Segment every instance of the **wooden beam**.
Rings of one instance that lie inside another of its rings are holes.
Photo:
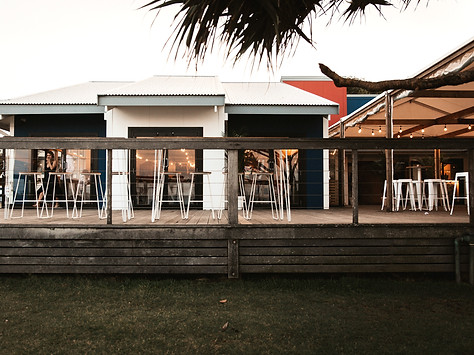
[[[423,124],[436,125],[436,119],[394,119],[393,122],[394,126],[405,125],[419,125]],[[386,121],[383,119],[376,119],[372,120],[368,119],[362,123],[362,127],[369,126],[384,126]],[[457,124],[470,124],[474,125],[474,119],[460,118],[450,120],[449,122],[444,122],[442,123]]]
[[[106,202],[107,200],[106,208],[107,220],[107,224],[110,225],[112,224],[112,149],[108,149],[107,152],[107,161],[106,188],[107,191],[106,196]]]
[[[359,183],[358,174],[358,151],[356,150],[352,150],[352,202],[353,220],[353,224],[356,225],[359,223],[358,214],[359,214],[358,197],[358,187]]]
[[[238,174],[238,150],[231,149],[227,151],[228,159],[228,165],[227,188],[228,212],[228,219],[230,225],[234,225],[238,224],[238,197],[239,193]]]
[[[399,134],[401,137],[420,130],[434,125],[445,124],[449,124],[458,120],[470,114],[474,113],[474,106],[468,108],[440,117],[436,119],[429,124],[425,123],[426,124],[421,124],[403,131],[403,132]]]
[[[425,98],[474,98],[474,90],[420,90],[418,91],[413,91],[408,97]]]

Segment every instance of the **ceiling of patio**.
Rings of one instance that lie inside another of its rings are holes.
[[[392,92],[394,98],[393,109],[393,137],[407,138],[424,137],[457,138],[474,137],[474,81],[460,86],[446,86],[432,90],[410,91],[396,91]],[[385,108],[385,95],[380,95],[365,106],[343,119],[345,123],[345,137],[385,137],[386,133]],[[464,50],[453,53],[421,73],[416,77],[436,77],[442,74],[460,70],[465,71],[474,69],[474,40],[462,48]],[[330,137],[339,137],[340,130],[337,124],[330,127]]]

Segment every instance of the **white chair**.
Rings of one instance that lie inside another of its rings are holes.
[[[455,174],[454,186],[453,191],[453,196],[450,214],[451,216],[453,213],[455,201],[456,200],[466,200],[467,202],[467,211],[468,215],[470,215],[469,194],[469,173],[467,172],[460,172]],[[464,191],[464,195],[462,196],[456,196],[456,193],[458,188],[459,180],[464,179],[465,186]]]

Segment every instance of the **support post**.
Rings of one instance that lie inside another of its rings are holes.
[[[228,278],[238,278],[240,277],[239,272],[239,240],[236,239],[232,237],[228,239]]]
[[[338,149],[338,179],[339,193],[339,197],[338,201],[339,207],[343,207],[345,203],[345,175],[344,171],[345,167],[345,150],[343,149]],[[344,122],[340,122],[340,138],[343,139],[345,138],[345,129]]]
[[[112,224],[112,149],[107,149],[107,171],[106,176],[107,196],[106,195],[107,202],[106,208],[107,218],[107,224]]]
[[[469,175],[468,173],[469,179],[469,213],[470,211],[469,218],[469,222],[472,228],[473,226],[474,228],[474,149],[469,149],[468,152],[468,161],[469,171],[468,169]]]
[[[393,153],[393,149],[385,149],[386,171],[386,182],[387,180],[386,189],[386,211],[389,212],[393,211]],[[393,99],[387,91],[386,93],[385,103],[386,111],[386,139],[393,139]]]
[[[359,211],[358,200],[358,185],[359,181],[358,176],[358,151],[354,149],[352,151],[352,200],[353,220],[353,224],[357,225],[359,223],[358,218]]]
[[[238,150],[232,149],[227,151],[228,157],[228,175],[227,184],[228,216],[229,224],[234,225],[238,224],[238,197],[239,193],[238,174]]]

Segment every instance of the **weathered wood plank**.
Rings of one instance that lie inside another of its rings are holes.
[[[114,265],[118,266],[123,265],[141,265],[145,266],[160,265],[164,266],[179,265],[227,265],[227,257],[137,257],[83,257],[79,256],[69,257],[56,257],[52,256],[44,257],[32,257],[0,256],[0,265],[45,265],[49,264],[64,265]]]
[[[241,274],[248,273],[375,273],[398,272],[402,273],[407,272],[433,272],[454,273],[454,264],[379,264],[357,265],[357,267],[347,264],[349,265],[241,265]]]
[[[108,265],[100,266],[76,265],[0,265],[0,273],[33,273],[37,274],[44,273],[76,273],[113,274],[227,274],[227,266],[219,265],[205,266],[201,265],[179,266],[164,266],[136,265],[130,266],[116,265],[112,266]]]
[[[168,240],[164,239],[128,240],[98,239],[89,239],[87,240],[79,239],[10,239],[0,239],[0,248],[11,247],[54,248],[52,247],[63,248],[103,248],[107,247],[116,248],[227,248],[227,240],[194,240],[182,239],[184,240],[174,239]]]
[[[240,256],[241,265],[272,264],[272,265],[283,264],[291,265],[314,264],[350,264],[354,266],[357,264],[421,264],[425,263],[434,264],[445,264],[449,263],[454,264],[454,255],[349,255],[327,255],[309,256],[305,255],[293,256],[282,255],[280,256]]]

